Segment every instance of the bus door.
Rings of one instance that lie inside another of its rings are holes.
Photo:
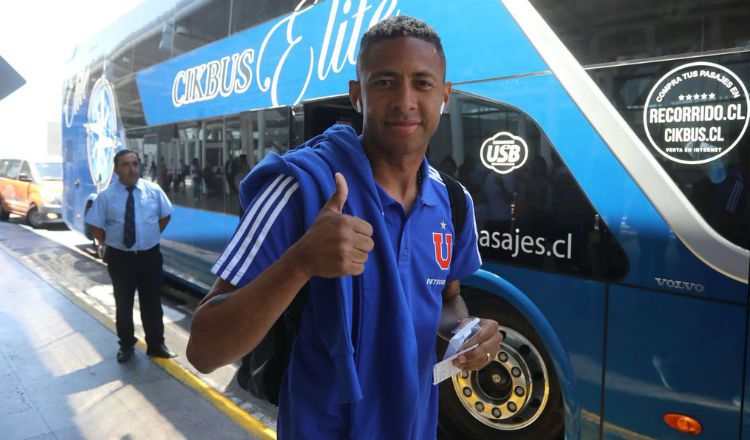
[[[304,104],[304,139],[308,140],[322,133],[333,124],[342,124],[351,125],[357,133],[362,133],[362,116],[352,108],[350,100],[347,95],[338,97],[308,102]]]

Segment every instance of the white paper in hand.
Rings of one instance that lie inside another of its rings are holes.
[[[436,385],[450,377],[461,372],[461,369],[454,366],[452,361],[459,356],[478,347],[478,344],[474,344],[466,349],[442,360],[433,367],[433,384]]]
[[[443,358],[444,360],[449,357],[454,356],[463,345],[481,330],[481,328],[478,324],[480,320],[478,318],[474,318],[469,321],[459,324],[451,333],[455,335],[450,340]]]
[[[461,370],[453,365],[452,360],[464,353],[476,348],[478,344],[473,345],[458,353],[458,351],[464,344],[478,333],[482,329],[478,324],[480,318],[474,318],[457,326],[452,332],[454,335],[449,342],[443,360],[435,365],[433,369],[433,384],[437,384],[451,376],[460,372]]]

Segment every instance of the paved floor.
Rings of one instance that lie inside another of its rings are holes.
[[[118,364],[115,359],[117,338],[111,331],[83,310],[67,296],[13,258],[0,247],[0,392],[0,438],[5,440],[24,439],[243,439],[252,437],[208,401],[167,373],[139,350],[128,364]]]

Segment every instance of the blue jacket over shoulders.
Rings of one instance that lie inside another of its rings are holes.
[[[269,180],[280,175],[292,176],[299,184],[304,230],[308,229],[335,190],[334,173],[341,172],[347,180],[349,192],[343,213],[359,217],[372,225],[375,246],[368,258],[364,274],[336,279],[311,278],[310,291],[281,391],[278,426],[279,438],[322,438],[411,439],[434,438],[436,434],[437,392],[431,381],[432,366],[435,361],[435,341],[441,306],[441,291],[445,283],[475,271],[481,263],[477,252],[472,205],[468,204],[467,226],[462,233],[464,255],[458,268],[438,264],[459,250],[460,244],[450,242],[450,208],[445,187],[425,160],[423,166],[426,171],[421,196],[410,213],[394,214],[397,206],[374,181],[372,171],[359,139],[351,127],[338,125],[282,156],[270,154],[242,181],[240,187],[241,202],[245,208]],[[429,228],[448,235],[447,251],[438,240],[435,244]],[[409,230],[425,230],[422,238]]]

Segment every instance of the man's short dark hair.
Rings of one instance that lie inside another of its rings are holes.
[[[436,31],[430,26],[424,22],[408,16],[399,15],[382,20],[365,32],[361,38],[359,54],[357,62],[357,74],[358,76],[364,64],[364,61],[369,51],[374,44],[385,40],[402,37],[408,37],[417,38],[430,43],[434,45],[441,60],[444,67],[446,64],[446,60],[440,38]]]
[[[137,152],[131,150],[125,149],[124,149],[117,152],[114,157],[114,166],[117,167],[119,158],[126,154],[127,154],[131,153],[135,155],[138,160],[139,164],[140,162],[140,158]]]

